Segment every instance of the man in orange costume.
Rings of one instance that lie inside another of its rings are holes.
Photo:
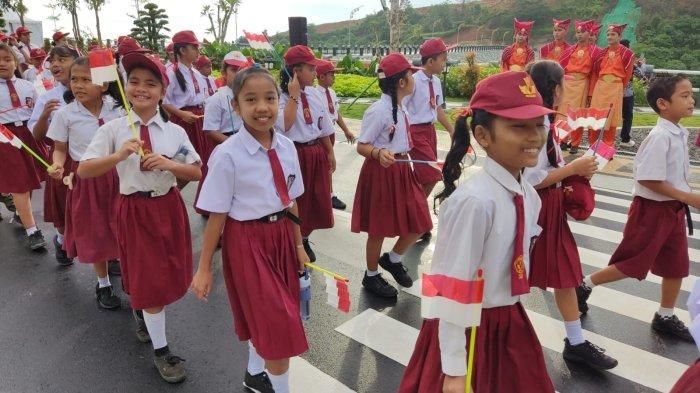
[[[591,77],[591,85],[592,95],[590,106],[597,108],[606,108],[613,104],[608,123],[608,127],[603,133],[603,141],[610,146],[614,146],[616,131],[616,127],[622,123],[622,103],[624,89],[631,79],[635,60],[633,52],[628,48],[620,44],[626,24],[620,25],[610,24],[607,31],[607,37],[608,47],[600,51],[594,59]],[[595,131],[588,138],[597,138],[599,132]]]
[[[540,57],[544,59],[556,61],[558,62],[563,52],[572,45],[566,42],[566,37],[571,21],[570,19],[562,20],[553,19],[553,41],[548,43],[541,47],[540,52]]]
[[[577,44],[571,46],[563,52],[559,60],[568,77],[564,87],[563,97],[557,111],[566,116],[569,109],[574,110],[587,106],[587,103],[592,91],[590,88],[590,78],[594,59],[598,52],[595,46],[591,44],[590,39],[591,32],[596,22],[590,20],[586,21],[576,21],[575,24]],[[582,138],[582,131],[575,131],[571,133],[570,150],[571,154],[576,154]],[[589,141],[591,136],[589,132]]]
[[[510,46],[506,47],[503,51],[501,59],[501,68],[503,72],[508,71],[524,71],[526,65],[535,60],[535,54],[533,49],[529,47],[528,39],[535,21],[525,21],[521,22],[514,18],[515,42]]]

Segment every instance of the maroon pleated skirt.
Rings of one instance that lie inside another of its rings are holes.
[[[300,316],[299,301],[300,290],[298,274],[299,268],[293,231],[293,223],[287,219],[282,219],[274,223],[266,223],[254,221],[239,222],[228,217],[223,234],[223,271],[233,316],[236,334],[241,341],[251,340],[261,357],[267,360],[277,360],[296,356],[306,351],[308,346]]]
[[[554,388],[546,369],[543,352],[534,330],[521,303],[510,306],[483,309],[480,324],[477,329],[472,386],[475,393],[554,393]],[[399,389],[399,393],[441,393],[444,377],[442,371],[438,332],[439,321],[435,318],[423,322],[412,357],[407,367]],[[466,328],[467,352],[469,347],[470,330]]]
[[[700,393],[700,358],[695,363],[688,368],[674,386],[670,393]]]
[[[0,171],[0,193],[24,193],[41,188],[41,182],[46,171],[42,169],[32,156],[23,148],[19,149],[8,143],[0,143],[0,160],[2,164]],[[41,154],[37,143],[26,126],[15,126],[10,124],[5,126],[21,140],[25,144],[34,151]]]
[[[165,306],[174,302],[183,297],[187,292],[192,280],[192,247],[190,230],[186,208],[177,188],[172,188],[166,195],[152,198],[133,195],[131,196],[120,195],[117,204],[117,235],[123,287],[125,292],[130,295],[133,309],[142,309]]]
[[[174,123],[183,127],[187,134],[190,141],[201,159],[203,166],[208,162],[208,159],[213,149],[212,143],[203,131],[203,117],[198,118],[194,123],[190,124],[186,122],[176,115],[172,115],[170,120]],[[198,116],[203,116],[204,112],[203,108],[199,107],[184,107],[180,110],[188,111]]]
[[[44,221],[53,223],[55,228],[65,228],[65,224],[66,200],[68,189],[62,180],[56,180],[47,176],[44,192]],[[48,143],[47,140],[49,162],[52,163],[52,155],[54,148],[53,142]],[[63,168],[72,168],[72,160],[69,154],[66,154],[66,161]],[[64,175],[69,175],[68,171],[64,171]]]
[[[304,193],[296,199],[298,206],[301,223],[301,231],[303,236],[308,236],[313,230],[331,228],[334,224],[331,196],[330,173],[330,168],[326,151],[320,142],[313,145],[295,144],[297,150],[304,186]]]
[[[689,276],[689,259],[686,226],[685,205],[678,201],[656,201],[636,196],[633,200],[628,213],[628,219],[623,230],[623,238],[612,256],[609,264],[614,265],[627,276],[643,280],[650,270],[654,275],[666,278],[681,278]]]
[[[405,163],[396,163],[387,168],[382,167],[378,160],[367,158],[364,163],[359,176],[352,213],[351,230],[356,233],[365,232],[374,237],[393,237],[411,234],[422,234],[432,229],[433,225],[425,195],[417,181],[409,164]],[[397,154],[396,158],[407,158]]]
[[[116,210],[119,193],[119,180],[115,168],[100,177],[84,179],[78,177],[77,172],[78,163],[73,163],[72,168],[73,176],[73,189],[67,192],[66,204],[67,208],[66,213],[65,237],[64,248],[70,258],[78,258],[81,263],[96,263],[119,258],[119,250],[117,242],[117,223]]]
[[[529,278],[531,286],[538,287],[542,289],[551,288],[576,288],[583,281],[583,274],[579,255],[574,237],[568,225],[568,219],[564,209],[564,193],[562,188],[545,188],[538,191],[542,204],[538,220],[538,224],[543,230],[535,242],[531,252],[531,270]]]
[[[437,161],[437,136],[434,124],[418,124],[410,126],[410,131],[413,144],[413,147],[409,153],[411,159],[416,160]],[[435,183],[442,180],[442,172],[439,170],[427,164],[414,164],[414,172],[418,183],[422,185]]]

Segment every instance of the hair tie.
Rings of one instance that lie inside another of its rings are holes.
[[[471,108],[470,107],[466,107],[464,108],[463,108],[459,111],[458,116],[460,118],[462,117],[467,118],[472,116],[473,112]]]

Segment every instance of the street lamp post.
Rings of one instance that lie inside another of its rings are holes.
[[[457,43],[459,46],[460,42],[460,31],[462,27],[467,27],[463,24],[465,23],[460,23],[459,27],[458,25]]]
[[[351,10],[350,17],[349,15],[348,32],[348,47],[352,46],[351,45],[352,38],[351,37],[351,25],[352,20],[355,15],[362,7],[362,5]]]
[[[507,29],[504,33],[502,40],[502,45],[505,45],[505,40],[508,33]]]
[[[492,33],[491,37],[491,41],[490,44],[493,45],[494,45],[494,40],[495,34],[499,29],[500,28],[496,28]]]

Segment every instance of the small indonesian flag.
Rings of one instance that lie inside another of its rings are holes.
[[[602,109],[596,108],[580,108],[574,111],[569,108],[567,119],[568,126],[572,131],[580,128],[584,130],[588,129],[595,130],[599,130],[604,129],[610,112],[609,108]]]
[[[599,170],[605,167],[610,160],[614,157],[616,150],[615,148],[608,145],[601,140],[599,140],[592,144],[592,145],[584,155],[585,156],[594,156],[598,164]]]
[[[13,133],[6,127],[0,123],[0,143],[8,143],[20,150],[23,144],[19,137],[18,137]]]
[[[350,308],[350,300],[348,286],[346,281],[337,279],[326,275],[326,281],[327,303],[332,306],[345,313],[348,313]]]
[[[34,82],[34,86],[37,91],[37,94],[40,95],[50,90],[54,87],[53,81],[49,78],[45,77],[41,71],[37,76]]]
[[[445,319],[445,316],[449,316],[449,322],[464,328],[480,325],[482,303],[484,288],[484,282],[481,269],[477,274],[477,280],[464,280],[441,274],[423,274],[422,281],[422,316],[427,319],[440,318]]]
[[[252,49],[261,50],[274,50],[271,44],[268,40],[266,36],[262,34],[251,33],[244,30],[244,34]]]
[[[555,135],[554,135],[556,143],[566,142],[570,138],[570,134],[573,130],[569,125],[568,121],[563,120],[559,120],[554,123]]]
[[[100,85],[108,82],[117,81],[118,77],[117,67],[114,59],[111,50],[107,49],[96,49],[89,52],[89,60],[92,82],[93,84]]]

